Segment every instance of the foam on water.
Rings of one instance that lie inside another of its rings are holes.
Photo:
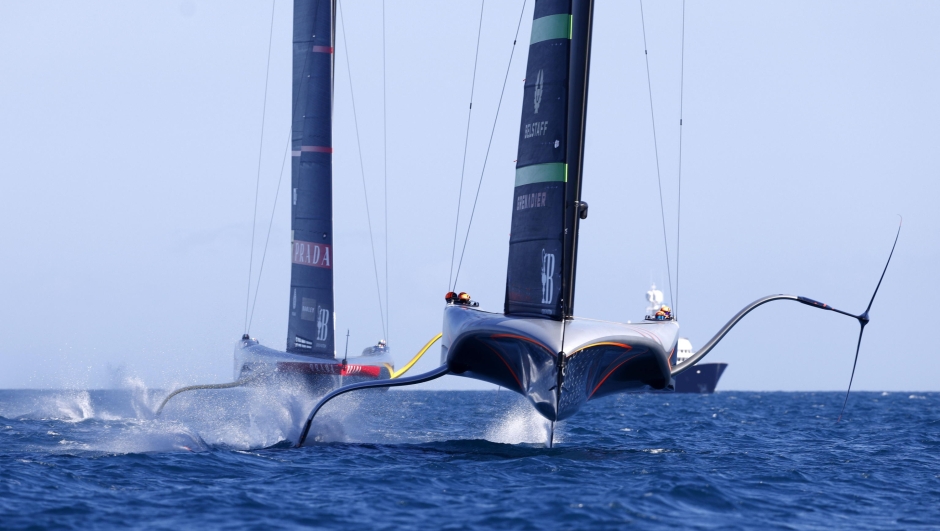
[[[71,451],[75,450],[112,453],[136,453],[174,451],[203,451],[214,447],[236,449],[253,449],[269,447],[297,438],[300,427],[316,398],[292,385],[197,391],[184,393],[172,399],[159,417],[153,413],[166,395],[166,391],[149,389],[139,378],[128,378],[123,390],[111,391],[67,390],[61,391],[23,391],[17,401],[0,401],[0,417],[24,420],[53,420],[86,425],[71,437],[53,441],[60,450]]]
[[[94,409],[91,404],[90,394],[86,391],[67,392],[67,393],[55,397],[55,409],[59,414],[54,418],[75,422],[80,421],[94,417]]]
[[[180,426],[198,435],[207,446],[244,450],[270,447],[289,441],[297,440],[300,427],[317,399],[300,386],[286,383],[274,386],[256,386],[222,390],[204,390],[188,392],[178,395],[171,400],[158,418],[153,418],[152,423],[173,430]],[[152,409],[147,410],[148,417],[152,418]]]
[[[500,416],[496,417],[485,433],[485,439],[492,442],[507,444],[519,444],[523,443],[547,445],[551,430],[551,422],[542,416],[526,401],[514,401],[508,410]],[[563,442],[563,423],[559,422],[555,426],[554,442]]]
[[[122,377],[120,390],[102,391],[76,390],[21,392],[16,401],[0,401],[0,417],[28,420],[54,420],[89,425],[66,438],[61,437],[49,443],[55,445],[51,451],[121,453],[138,453],[178,451],[206,451],[212,449],[251,450],[287,445],[296,441],[308,414],[320,398],[300,383],[281,382],[276,385],[254,386],[220,390],[197,390],[179,394],[169,401],[159,416],[154,413],[169,391],[149,388],[141,378]],[[340,396],[321,410],[311,428],[308,443],[420,444],[451,440],[484,440],[501,444],[547,446],[552,424],[536,412],[526,400],[514,393],[496,393],[494,402],[479,409],[469,429],[443,431],[438,427],[451,416],[455,406],[446,402],[390,399],[386,391],[366,391]],[[564,423],[555,423],[554,442],[563,443],[565,439]],[[437,415],[441,421],[430,423],[414,420]]]

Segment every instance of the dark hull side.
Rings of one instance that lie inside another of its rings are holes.
[[[574,414],[589,400],[612,394],[650,389],[663,390],[674,388],[668,354],[674,350],[679,326],[674,323],[625,324],[574,318],[564,322],[547,319],[510,317],[449,304],[445,310],[442,361],[451,374],[486,381],[526,396],[538,412],[549,421],[562,420]]]
[[[675,377],[675,392],[682,393],[710,394],[714,392],[721,376],[727,367],[727,363],[700,363]]]

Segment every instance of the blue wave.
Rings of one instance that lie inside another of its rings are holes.
[[[852,393],[844,421],[836,423],[843,394],[722,392],[711,395],[649,394],[614,397],[591,402],[583,412],[556,428],[557,447],[546,449],[547,425],[519,398],[507,392],[392,392],[340,399],[326,408],[312,431],[318,442],[298,450],[290,444],[312,398],[258,390],[194,393],[154,419],[152,411],[161,391],[0,391],[0,528],[77,529],[122,527],[163,529],[204,528],[551,529],[821,529],[938,528],[940,517],[940,393]]]

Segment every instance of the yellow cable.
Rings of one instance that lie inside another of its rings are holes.
[[[407,372],[425,353],[430,347],[442,337],[442,333],[439,333],[430,340],[403,368],[397,371],[392,371],[389,379],[395,379]]]

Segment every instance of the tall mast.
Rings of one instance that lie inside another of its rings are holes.
[[[516,172],[505,306],[505,314],[540,316],[558,320],[573,315],[579,222],[582,209],[581,192],[593,8],[594,0],[536,0],[529,50]]]
[[[334,327],[332,193],[332,136],[333,64],[335,13],[334,0],[294,0],[293,68],[291,225],[292,229],[291,284],[287,351],[331,358],[335,357]]]

